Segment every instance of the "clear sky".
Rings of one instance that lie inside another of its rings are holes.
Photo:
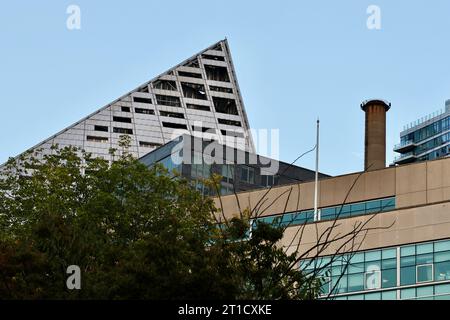
[[[444,100],[450,97],[450,0],[417,1],[352,0],[342,1],[260,1],[239,0],[215,1],[92,1],[82,0],[26,1],[2,1],[0,9],[0,94],[0,162],[23,151],[73,123],[204,48],[226,37],[229,42],[249,121],[253,128],[279,128],[281,141],[280,159],[289,162],[315,144],[315,118],[321,119],[321,171],[334,175],[363,170],[364,116],[358,105],[367,98],[384,98],[392,103],[387,122],[387,158],[390,163],[394,156],[393,145],[399,141],[399,133],[405,124],[444,107]],[[67,8],[72,3],[81,8],[81,30],[70,30],[66,28]],[[381,30],[369,30],[366,25],[368,5],[377,5],[381,10]],[[315,157],[311,154],[299,160],[298,165],[313,168]]]

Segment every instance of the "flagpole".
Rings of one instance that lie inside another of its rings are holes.
[[[314,202],[314,221],[318,221],[319,220],[318,211],[318,176],[319,156],[319,130],[320,124],[319,119],[317,119],[317,123],[316,142],[316,155],[315,174],[315,183]]]

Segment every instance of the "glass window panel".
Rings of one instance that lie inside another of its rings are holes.
[[[450,261],[450,251],[441,251],[443,252],[438,252],[434,254],[434,261],[437,262]]]
[[[447,241],[439,241],[434,243],[434,250],[435,252],[444,251],[450,251],[450,240],[445,240]]]
[[[368,213],[379,212],[381,207],[381,202],[380,200],[376,200],[374,201],[370,201],[366,202],[366,213]]]
[[[339,276],[343,274],[344,272],[344,267],[346,266],[337,266],[332,268],[332,276]]]
[[[360,203],[356,204],[352,204],[351,207],[351,214],[352,216],[364,214],[365,212],[365,203]]]
[[[379,250],[375,250],[377,251],[373,251],[365,252],[365,261],[369,261],[380,260],[381,258],[381,251]]]
[[[423,286],[425,287],[420,287],[416,288],[416,295],[417,297],[432,296],[433,294],[433,286]]]
[[[348,300],[364,300],[364,294],[357,294],[359,295],[354,295],[348,296]]]
[[[345,296],[343,297],[337,297],[333,299],[335,300],[347,300],[347,297]]]
[[[321,219],[323,220],[327,220],[334,219],[335,217],[335,209],[334,207],[332,208],[325,208],[321,209]]]
[[[391,249],[386,249],[382,250],[382,259],[396,258],[397,249],[393,248]]]
[[[359,273],[357,274],[353,274],[348,276],[348,290],[349,292],[360,291],[364,290],[364,275],[363,273]]]
[[[407,267],[403,267],[401,268],[401,272],[400,279],[401,285],[406,285],[415,284],[416,282],[416,267],[414,266],[409,266]]]
[[[365,300],[381,300],[381,294],[380,292],[377,292],[373,293],[365,294]]]
[[[352,254],[351,261],[351,263],[355,263],[364,262],[364,253],[362,252],[358,252],[360,253],[356,253]]]
[[[385,211],[395,209],[395,198],[388,198],[390,199],[385,199],[381,200],[381,207],[383,211]]]
[[[397,265],[396,261],[397,263],[396,259],[384,259],[386,260],[382,260],[382,269],[389,269],[396,268],[396,263]]]
[[[400,296],[402,300],[404,299],[408,299],[415,298],[416,296],[416,292],[415,288],[409,288],[407,289],[402,289],[400,293]]]
[[[438,281],[446,280],[450,280],[450,261],[445,261],[447,262],[443,262],[435,263],[434,266],[435,280]]]
[[[416,258],[416,263],[417,265],[422,264],[432,263],[433,261],[433,254],[431,253],[427,254],[417,255]]]
[[[383,270],[381,274],[382,274],[382,288],[386,288],[395,287],[397,282],[397,270],[395,269],[391,269],[387,270]]]
[[[326,277],[322,279],[321,292],[322,295],[326,295],[329,294],[330,290],[331,283],[331,279],[327,277]]]
[[[416,263],[415,261],[416,257],[414,256],[409,256],[405,257],[402,257],[401,260],[401,267],[410,266],[415,265]]]
[[[442,285],[436,285],[435,288],[435,294],[443,294],[450,293],[450,284],[444,284]]]
[[[336,276],[338,277],[332,277],[331,291],[334,287],[335,288],[334,293],[342,293],[347,291],[347,277],[345,276],[341,276],[343,277]]]
[[[365,267],[364,263],[352,263],[348,265],[348,273],[350,274],[359,273],[363,273],[365,270],[364,265]]]
[[[385,291],[381,293],[382,295],[382,300],[396,300],[397,298],[397,292],[395,291]]]
[[[402,257],[405,256],[415,255],[415,245],[413,245],[409,246],[401,247],[401,255]]]
[[[431,253],[433,252],[433,243],[429,243],[427,244],[421,244],[416,246],[416,254],[418,255],[422,254]]]
[[[429,265],[418,265],[417,268],[417,282],[424,282],[433,281],[433,265],[431,264],[427,264]]]
[[[370,271],[365,273],[365,289],[369,290],[373,289],[377,289],[381,288],[381,272],[379,271]]]
[[[434,300],[450,300],[450,295],[436,295],[435,297],[434,295]]]
[[[370,261],[365,263],[365,272],[376,271],[380,271],[381,267],[381,265],[380,261]]]

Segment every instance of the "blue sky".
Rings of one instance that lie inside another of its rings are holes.
[[[370,98],[384,98],[392,103],[387,122],[388,163],[393,160],[392,146],[399,141],[399,133],[405,124],[444,107],[444,100],[450,98],[450,51],[448,14],[450,10],[450,1],[381,1],[375,0],[321,1],[195,1],[123,1],[119,3],[110,1],[17,1],[2,2],[0,13],[0,91],[2,99],[0,103],[0,162],[21,152],[103,106],[195,53],[223,38],[228,38],[249,121],[253,128],[280,128],[280,159],[289,162],[315,144],[315,119],[321,117],[321,171],[334,175],[363,170],[364,114],[359,108],[361,101]],[[67,30],[66,25],[66,8],[73,3],[81,8],[81,30]],[[367,7],[373,4],[381,8],[381,30],[370,30],[366,27]],[[314,157],[311,153],[296,164],[310,168],[314,167]]]

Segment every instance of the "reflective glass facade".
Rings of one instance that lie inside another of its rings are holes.
[[[450,299],[450,240],[436,241],[360,252],[334,257],[332,262],[331,257],[322,257],[316,261],[306,260],[301,262],[300,266],[305,272],[310,273],[315,270],[321,274],[323,281],[322,290],[323,298],[342,300],[365,300],[424,299]]]
[[[338,206],[319,208],[320,215],[317,217],[317,221],[329,220],[333,220],[337,218],[344,218],[389,211],[395,209],[395,197],[391,197],[380,199],[367,201],[348,204]],[[256,221],[260,221],[271,224],[276,222],[282,226],[294,226],[314,222],[314,209],[275,215],[256,219]]]

